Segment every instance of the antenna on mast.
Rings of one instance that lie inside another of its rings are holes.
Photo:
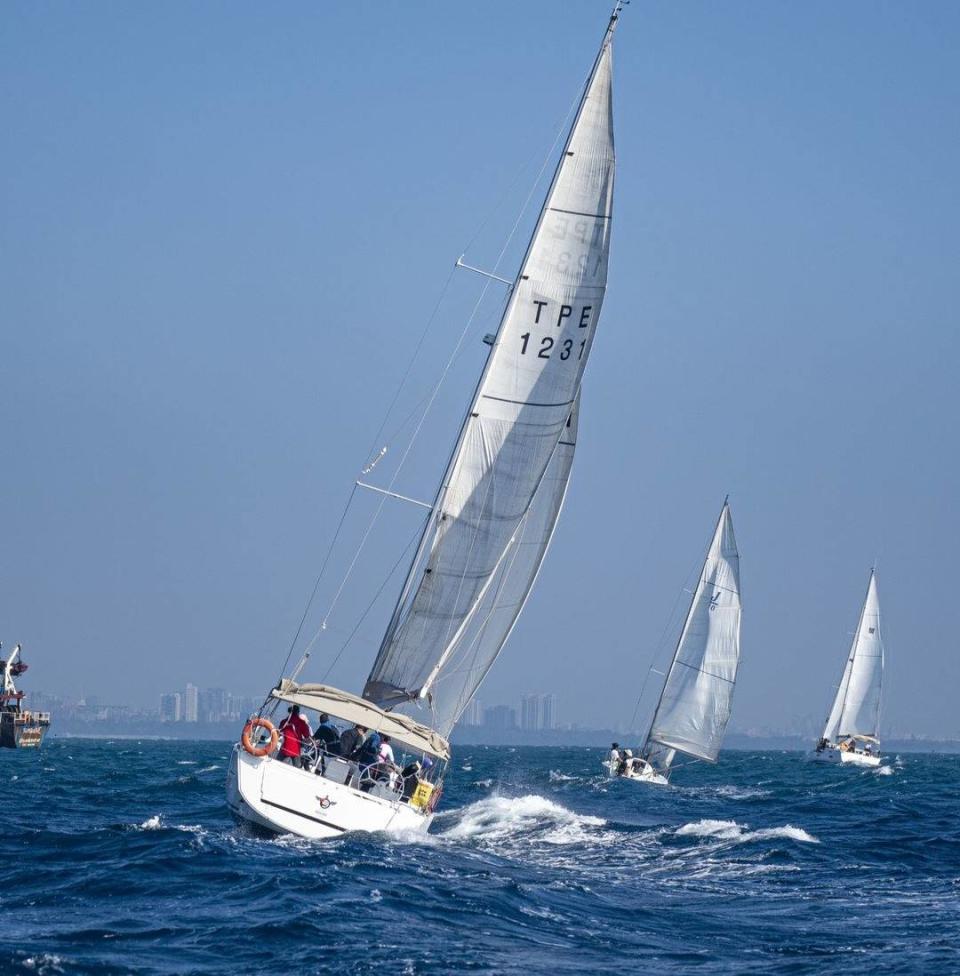
[[[615,27],[617,21],[622,10],[625,6],[630,4],[631,0],[617,0],[612,11],[608,28],[608,32],[612,32]]]

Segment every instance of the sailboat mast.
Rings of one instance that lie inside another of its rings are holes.
[[[415,569],[423,558],[426,548],[433,537],[437,522],[443,518],[443,504],[457,460],[469,430],[471,420],[477,416],[477,407],[481,392],[493,362],[502,331],[503,323],[508,320],[517,298],[517,283],[522,279],[565,160],[569,153],[570,143],[582,114],[594,80],[606,49],[612,40],[623,5],[623,0],[616,0],[596,56],[583,87],[576,112],[569,128],[534,229],[530,236],[517,274],[511,286],[510,294],[495,339],[488,352],[487,357],[448,459],[444,474],[436,491],[430,514],[426,520],[405,583],[400,592],[386,630],[382,646],[386,646],[398,625],[411,592],[416,584]],[[424,687],[421,691],[425,693],[428,689]],[[440,669],[435,667],[434,674]]]

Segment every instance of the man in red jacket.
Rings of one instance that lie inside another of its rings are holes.
[[[281,747],[276,758],[283,762],[288,762],[297,767],[301,767],[301,743],[309,740],[311,736],[310,724],[301,716],[299,706],[294,704],[288,711],[288,716],[280,724],[278,728],[282,736]]]

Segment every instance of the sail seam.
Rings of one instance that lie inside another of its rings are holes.
[[[574,404],[575,398],[563,402],[549,403],[542,403],[499,397],[487,394],[481,394],[482,398],[489,399],[496,401],[518,405],[534,407],[542,407],[547,408],[568,406]]]
[[[731,679],[725,676],[710,672],[678,659],[674,663],[706,675],[731,684],[735,684],[735,679]]]
[[[555,207],[549,207],[548,210],[561,213],[599,219],[612,220],[612,214],[599,214],[571,210]]]

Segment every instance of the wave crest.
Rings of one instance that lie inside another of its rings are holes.
[[[531,794],[518,797],[491,796],[446,814],[456,821],[441,834],[445,839],[456,840],[502,841],[506,840],[528,842],[534,840],[549,844],[571,844],[596,839],[596,828],[605,826],[606,821],[600,817],[578,814],[557,803],[539,795]]]
[[[721,820],[703,819],[683,826],[674,831],[677,836],[690,836],[741,843],[759,840],[786,839],[802,843],[821,843],[818,839],[803,829],[792,825],[754,830],[730,820]]]

